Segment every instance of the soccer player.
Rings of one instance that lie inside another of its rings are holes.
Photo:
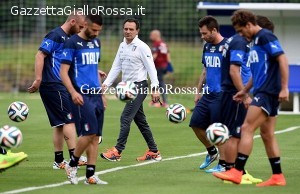
[[[0,145],[0,173],[7,169],[16,165],[23,161],[27,158],[27,154],[23,153],[25,152],[13,153],[9,151],[8,152],[3,148]]]
[[[70,96],[62,83],[59,75],[60,65],[60,60],[62,52],[62,47],[65,41],[72,35],[78,33],[83,26],[84,17],[73,11],[68,17],[64,24],[54,29],[45,36],[35,57],[35,80],[28,89],[29,93],[34,93],[39,89],[41,98],[47,113],[50,123],[53,128],[53,139],[55,159],[53,165],[53,169],[64,169],[66,162],[63,155],[63,145],[65,139],[69,151],[70,159],[73,153],[76,143],[76,131],[70,105],[72,102]],[[86,157],[81,157],[78,165],[86,165]]]
[[[263,140],[265,147],[272,169],[273,174],[270,179],[256,185],[261,187],[266,186],[282,186],[286,185],[286,181],[281,169],[281,164],[279,151],[279,147],[274,134],[275,126],[275,121],[269,118],[277,115],[280,102],[287,101],[289,96],[288,83],[288,64],[287,59],[276,36],[271,31],[261,28],[257,23],[255,15],[251,12],[247,10],[239,10],[234,12],[231,18],[232,23],[236,31],[241,35],[252,40],[249,59],[252,77],[244,88],[235,95],[234,99],[240,102],[247,98],[248,93],[253,86],[253,100],[250,105],[244,122],[241,128],[241,138],[238,147],[238,154],[235,163],[235,167],[225,172],[212,174],[221,179],[230,181],[239,184],[241,180],[243,172],[242,171],[252,150],[253,144],[253,138],[255,130],[260,127],[261,132],[265,137]]]
[[[143,102],[147,95],[148,88],[147,77],[147,72],[151,80],[151,88],[152,92],[151,96],[154,103],[159,101],[160,95],[157,90],[159,83],[157,78],[157,74],[153,60],[151,50],[147,44],[146,44],[138,38],[140,27],[138,20],[131,18],[124,20],[123,27],[124,40],[120,45],[111,69],[106,79],[103,84],[103,88],[109,88],[122,70],[122,82],[130,81],[136,84],[139,92],[135,100],[131,101],[126,104],[121,116],[121,127],[117,144],[106,152],[101,153],[101,157],[110,161],[121,161],[121,154],[125,147],[129,134],[131,122],[134,120],[145,140],[149,148],[143,156],[137,158],[137,161],[154,160],[159,162],[162,158],[155,142],[150,128],[146,120],[143,108]]]
[[[220,122],[220,111],[218,111],[220,107],[221,87],[221,67],[223,62],[223,58],[222,54],[226,40],[219,32],[219,25],[217,21],[214,17],[210,16],[206,16],[201,18],[198,24],[201,37],[206,43],[203,48],[202,63],[204,66],[202,73],[199,80],[198,89],[199,93],[195,95],[195,107],[189,125],[193,130],[197,137],[207,149],[208,153],[204,162],[200,165],[199,169],[204,169],[211,165],[212,162],[218,159],[219,154],[215,146],[210,144],[206,137],[206,130],[211,123]],[[224,171],[225,169],[224,151],[222,150],[222,146],[219,146],[220,154],[220,159],[218,165],[212,169],[206,170],[207,173],[219,171]],[[201,98],[200,92],[202,91],[202,87],[208,87],[208,93],[204,93]],[[206,80],[206,85],[204,84]]]
[[[159,87],[163,89],[162,97],[163,101],[161,106],[160,103],[153,103],[151,100],[150,104],[151,106],[160,107],[168,107],[167,95],[166,90],[166,86],[164,80],[164,76],[167,72],[167,69],[170,62],[170,54],[166,43],[162,40],[161,36],[161,32],[158,30],[152,30],[150,33],[150,39],[152,42],[152,53],[154,61],[155,66],[157,71],[157,75],[159,83]]]
[[[99,135],[101,137],[104,118],[104,107],[101,93],[97,91],[101,91],[101,86],[98,73],[98,64],[100,60],[100,50],[101,46],[100,41],[97,37],[102,29],[102,15],[86,15],[84,23],[84,27],[79,34],[73,36],[65,42],[62,55],[60,75],[63,83],[71,95],[73,102],[73,111],[76,127],[80,135],[74,151],[74,153],[69,163],[65,168],[69,181],[73,184],[78,184],[77,173],[77,169],[79,158],[86,149],[87,157],[87,163],[85,184],[107,184],[107,182],[100,180],[95,174],[95,166],[97,158]]]

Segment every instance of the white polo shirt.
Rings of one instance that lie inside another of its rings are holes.
[[[106,79],[103,84],[107,85],[109,88],[122,70],[122,81],[124,82],[128,81],[135,82],[139,82],[147,80],[147,74],[148,72],[151,82],[151,88],[160,86],[157,77],[157,72],[155,67],[151,50],[147,44],[142,41],[136,36],[130,44],[126,43],[125,37],[123,41],[120,45],[113,63],[110,71]]]

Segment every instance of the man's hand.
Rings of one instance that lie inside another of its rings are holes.
[[[107,75],[104,71],[98,70],[98,73],[101,79],[102,80],[106,78],[107,76]]]
[[[282,88],[279,94],[279,100],[278,98],[279,102],[282,102],[289,101],[289,90],[286,86],[286,88]]]
[[[244,100],[246,96],[247,98],[247,93],[243,90],[242,90],[238,92],[233,96],[233,100],[238,101],[236,102],[242,103]]]
[[[195,94],[194,101],[195,105],[198,103],[202,96],[199,94]]]
[[[153,90],[151,95],[152,99],[152,100],[154,103],[159,102],[160,98],[160,94],[157,90]]]
[[[249,96],[247,96],[244,100],[243,102],[246,109],[248,108],[252,101],[252,98]]]
[[[27,91],[30,93],[34,93],[35,92],[39,89],[41,82],[41,80],[35,80],[30,87],[28,87]]]
[[[75,92],[72,93],[71,96],[74,103],[75,104],[77,105],[81,105],[81,107],[84,103],[82,95],[75,91]]]

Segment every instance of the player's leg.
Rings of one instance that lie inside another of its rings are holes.
[[[217,150],[216,147],[209,142],[206,137],[206,133],[205,129],[209,126],[210,122],[210,113],[209,106],[208,106],[211,102],[207,99],[207,95],[203,95],[202,97],[196,105],[193,112],[190,122],[189,126],[192,128],[195,134],[198,139],[205,147],[208,153],[206,156],[205,160],[201,164],[199,167],[201,169],[207,168],[209,166],[216,160],[217,160],[219,155]]]
[[[214,176],[221,179],[231,181],[235,183],[240,184],[242,179],[243,171],[244,167],[249,156],[252,150],[253,144],[253,138],[255,130],[264,122],[267,120],[267,116],[266,112],[263,111],[262,108],[257,106],[251,105],[248,109],[248,111],[244,122],[241,128],[241,138],[238,147],[238,152],[237,157],[235,163],[235,168],[231,168],[231,169],[225,172],[219,173],[213,173]]]
[[[134,120],[144,138],[148,146],[148,150],[146,152],[143,156],[137,158],[136,160],[139,161],[151,160],[160,161],[162,160],[162,158],[156,144],[151,130],[146,119],[146,117],[143,110],[143,105],[142,103],[137,113],[134,118]]]
[[[63,131],[63,125],[52,128],[54,129],[53,130],[53,144],[54,148],[55,160],[53,164],[53,169],[63,169],[65,167],[65,163],[63,153],[64,136]]]
[[[267,121],[262,124],[260,128],[261,132],[261,136],[263,140],[265,147],[267,155],[269,159],[270,164],[272,168],[272,175],[270,179],[264,182],[257,185],[258,186],[266,186],[279,185],[283,186],[286,185],[286,181],[281,169],[280,153],[278,144],[274,134],[275,130],[276,122],[276,118],[277,117],[273,116],[267,119]]]

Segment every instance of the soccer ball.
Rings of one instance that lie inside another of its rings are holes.
[[[29,110],[28,106],[24,103],[19,101],[16,101],[9,105],[8,110],[8,115],[10,119],[16,122],[20,122],[26,120],[27,116],[28,116]]]
[[[186,118],[186,110],[184,106],[178,103],[173,103],[175,104],[172,104],[167,108],[166,115],[169,121],[170,121],[174,123],[179,123],[183,122]]]
[[[208,141],[214,145],[221,145],[225,143],[229,138],[229,131],[226,125],[225,125],[221,123],[212,123],[206,130],[206,134]]]
[[[21,130],[14,126],[10,126],[6,125],[1,128],[0,129],[0,140],[1,146],[3,146],[9,148],[13,148],[17,147],[22,143],[23,137],[21,131]]]
[[[128,81],[126,82],[120,82],[116,87],[116,97],[120,100],[125,102],[133,100],[137,97],[138,94],[138,90],[136,84],[132,82]]]

